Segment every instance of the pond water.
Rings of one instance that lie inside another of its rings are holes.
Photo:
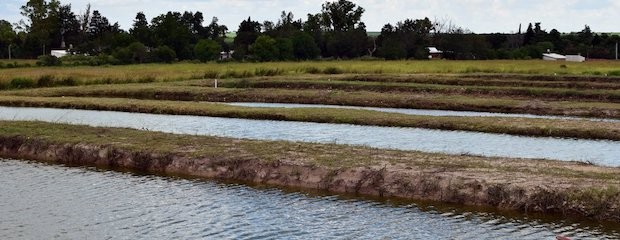
[[[0,107],[0,120],[36,120],[48,122],[78,124],[108,127],[122,127],[173,133],[203,135],[264,140],[276,140],[357,145],[389,149],[412,150],[457,154],[469,154],[485,156],[496,156],[526,158],[541,158],[570,161],[587,161],[604,166],[620,166],[620,142],[615,141],[550,138],[527,137],[473,132],[390,127],[362,126],[343,124],[334,124],[238,119],[195,116],[130,113],[122,112],[36,108]]]
[[[0,234],[3,239],[553,239],[559,234],[578,239],[620,239],[620,233],[611,226],[548,219],[544,220],[523,216],[504,216],[493,213],[481,213],[447,207],[383,202],[349,199],[333,196],[316,195],[265,188],[254,188],[241,185],[143,175],[41,164],[24,161],[0,159]]]
[[[503,117],[526,118],[554,119],[575,120],[603,121],[606,122],[620,122],[620,120],[616,119],[590,118],[584,118],[559,116],[524,114],[497,113],[491,112],[460,111],[444,110],[409,109],[397,108],[364,107],[354,106],[327,105],[317,104],[305,104],[283,103],[271,103],[249,102],[236,102],[232,103],[221,103],[234,106],[235,106],[270,108],[325,108],[348,109],[366,110],[383,112],[407,114],[408,115],[435,116],[451,116],[474,117]]]

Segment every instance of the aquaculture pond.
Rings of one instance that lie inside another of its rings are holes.
[[[257,120],[177,115],[166,115],[102,111],[37,108],[0,107],[0,120],[34,120],[60,123],[81,124],[93,126],[120,127],[184,134],[206,135],[263,140],[275,140],[360,145],[378,148],[410,150],[456,154],[469,154],[485,156],[499,156],[538,159],[542,158],[569,161],[585,161],[606,166],[620,166],[620,141],[528,137],[461,131],[453,131],[390,127],[362,126],[343,124],[333,124],[298,122]]]
[[[481,212],[429,204],[398,203],[363,200],[279,190],[264,187],[259,188],[236,184],[145,175],[50,165],[25,161],[0,159],[0,233],[3,239],[554,239],[556,235],[563,235],[577,239],[620,239],[620,232],[612,226],[558,219],[543,219],[532,216],[516,215],[511,216],[488,212]]]

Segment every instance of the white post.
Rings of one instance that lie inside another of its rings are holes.
[[[215,81],[213,82],[215,82],[214,86],[216,87],[214,88],[218,88],[218,81],[216,78]]]

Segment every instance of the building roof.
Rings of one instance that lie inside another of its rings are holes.
[[[560,54],[554,53],[546,53],[542,55],[545,57],[556,59],[566,59],[566,56]]]
[[[427,50],[428,48],[430,54],[440,54],[444,52],[440,50],[439,50],[435,47],[427,47]]]

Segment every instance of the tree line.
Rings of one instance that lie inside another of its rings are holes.
[[[362,18],[365,9],[348,0],[340,0],[323,3],[320,13],[307,14],[306,19],[297,18],[290,12],[283,12],[276,22],[266,21],[260,22],[249,17],[240,23],[233,40],[226,37],[230,30],[227,26],[220,24],[215,16],[206,25],[203,13],[198,11],[170,12],[156,16],[149,21],[144,13],[138,12],[129,31],[122,30],[117,23],[113,23],[98,10],[92,10],[89,4],[79,15],[75,13],[70,4],[63,4],[58,0],[29,0],[20,10],[25,19],[15,24],[0,19],[0,58],[8,58],[10,53],[12,58],[33,58],[49,54],[50,49],[67,49],[76,54],[62,59],[77,64],[99,65],[106,64],[128,64],[154,62],[169,62],[189,60],[204,61],[221,60],[221,52],[230,53],[232,59],[242,61],[283,61],[333,58],[337,59],[368,58],[399,59],[428,59],[427,47],[434,46],[444,51],[444,59],[521,59],[540,58],[543,53],[551,51],[567,54],[581,54],[591,58],[615,58],[615,45],[620,39],[617,35],[593,33],[587,25],[581,32],[563,34],[556,30],[545,31],[539,23],[529,24],[525,31],[513,33],[477,34],[444,20],[416,19],[406,19],[393,24],[385,24],[378,36],[369,36]],[[43,56],[44,62],[51,65],[59,63],[48,56]]]

